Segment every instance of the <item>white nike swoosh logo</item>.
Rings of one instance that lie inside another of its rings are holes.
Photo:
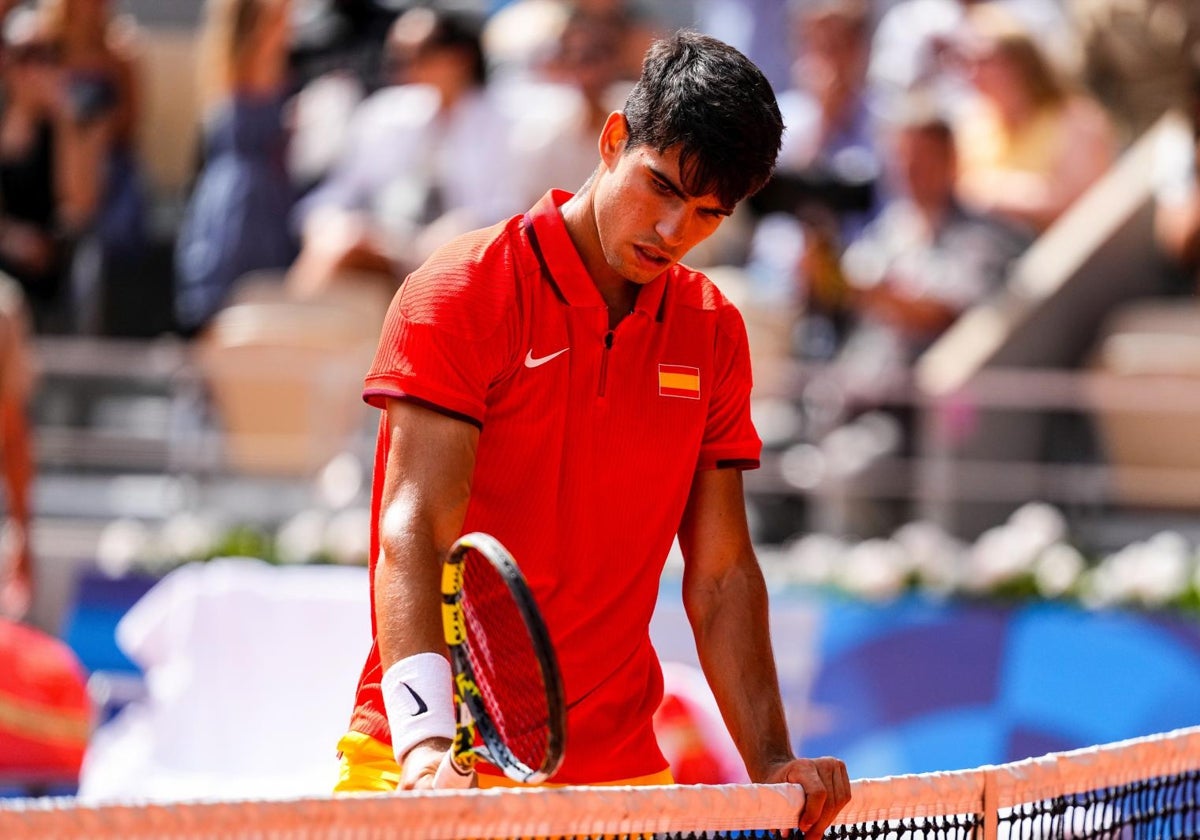
[[[570,348],[568,347],[546,356],[538,358],[533,357],[532,350],[528,351],[523,364],[528,368],[536,368],[552,360],[558,356],[568,351]]]

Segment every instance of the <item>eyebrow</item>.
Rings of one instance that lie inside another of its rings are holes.
[[[646,164],[647,168],[653,177],[659,180],[671,190],[676,196],[682,200],[689,200],[694,197],[689,194],[677,183],[669,176],[661,170],[650,164]],[[719,214],[723,216],[730,216],[732,213],[732,209],[721,205],[702,208]]]

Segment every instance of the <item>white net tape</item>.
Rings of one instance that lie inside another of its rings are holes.
[[[396,838],[486,838],[643,836],[647,835],[706,836],[735,831],[780,831],[795,825],[804,794],[795,786],[731,785],[727,786],[583,788],[442,792],[269,801],[236,801],[81,805],[69,799],[0,801],[0,837],[4,840],[107,840],[221,838],[244,840],[280,840]],[[844,826],[962,815],[979,817],[984,837],[996,837],[997,816],[1021,805],[1163,777],[1180,776],[1200,770],[1200,727],[974,770],[855,781],[853,800],[837,820]]]

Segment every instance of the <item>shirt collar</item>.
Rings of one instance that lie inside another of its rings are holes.
[[[537,247],[541,250],[546,271],[550,272],[551,279],[569,305],[581,307],[604,307],[605,303],[570,237],[560,211],[561,206],[572,197],[571,193],[560,190],[549,190],[526,215],[525,222],[534,232]],[[643,313],[656,320],[663,297],[669,274],[675,270],[674,265],[640,289],[634,311]]]

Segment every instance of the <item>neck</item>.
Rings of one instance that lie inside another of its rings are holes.
[[[596,220],[591,185],[590,181],[587,186],[563,205],[560,209],[568,234],[593,282],[609,309],[609,322],[612,327],[633,310],[637,298],[638,286],[615,272],[605,258]]]

